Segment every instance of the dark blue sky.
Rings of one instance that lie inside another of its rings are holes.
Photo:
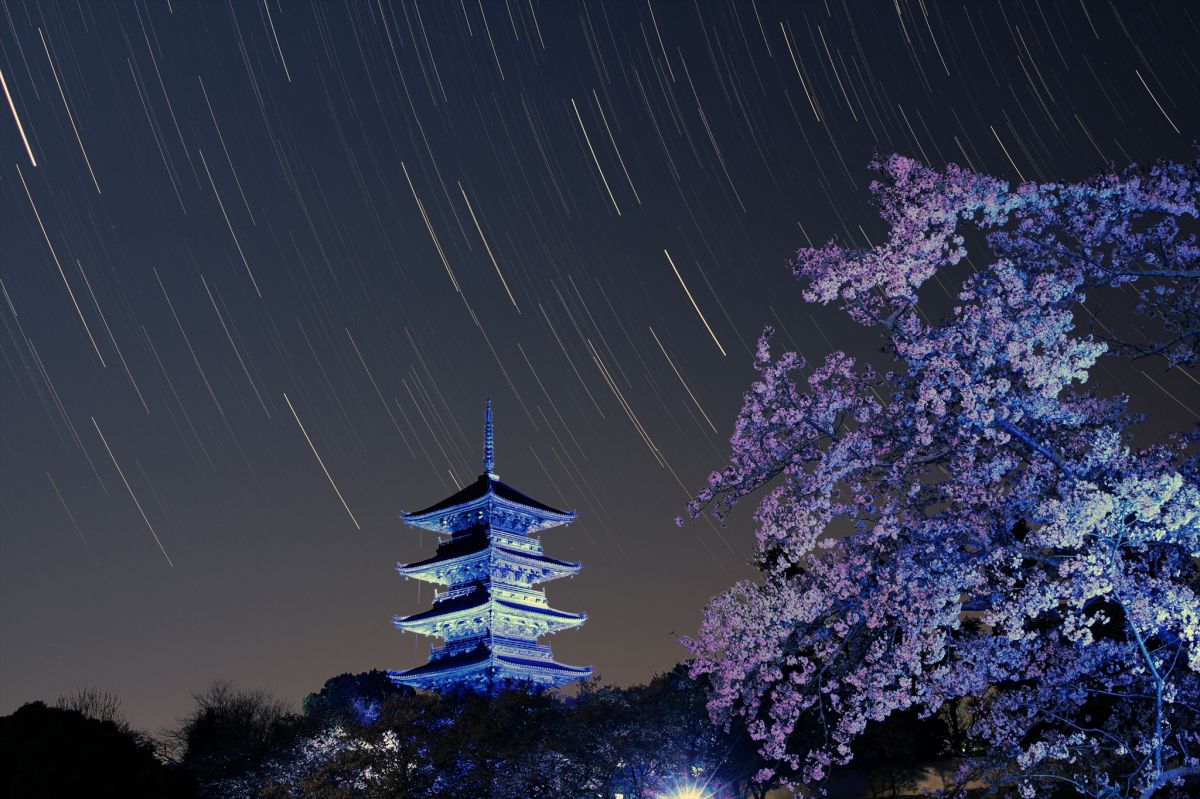
[[[805,305],[785,263],[795,247],[834,236],[863,245],[884,235],[866,192],[871,155],[896,150],[939,165],[952,161],[1015,180],[1080,179],[1105,165],[1189,157],[1200,126],[1199,15],[1193,3],[755,2],[195,2],[5,2],[0,26],[0,64],[8,94],[0,111],[0,403],[0,712],[89,683],[121,692],[135,724],[169,724],[210,679],[222,676],[296,700],[335,673],[418,664],[428,643],[394,631],[389,619],[425,607],[432,595],[395,575],[392,564],[432,553],[430,534],[402,527],[398,513],[431,504],[479,474],[483,396],[496,403],[497,470],[507,482],[550,504],[578,510],[578,522],[546,534],[547,554],[585,563],[580,576],[547,587],[555,607],[589,612],[588,624],[553,639],[556,655],[620,684],[641,681],[684,657],[675,637],[695,630],[704,600],[748,572],[753,529],[745,512],[722,531],[702,522],[678,530],[672,520],[725,454],[724,442],[752,372],[750,351],[764,324],[812,359],[836,347],[868,355],[879,343],[829,310]],[[1122,388],[1179,416],[1196,390],[1186,374],[1135,375]]]

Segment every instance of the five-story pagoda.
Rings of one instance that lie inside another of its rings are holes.
[[[532,499],[499,480],[495,472],[490,398],[485,407],[484,472],[476,481],[441,502],[420,511],[401,514],[407,524],[445,535],[432,559],[396,566],[400,574],[448,588],[436,595],[430,610],[393,620],[399,629],[444,639],[444,646],[433,647],[427,664],[389,675],[398,684],[442,692],[460,687],[492,694],[504,687],[555,687],[590,676],[591,668],[571,666],[555,662],[549,646],[536,643],[540,636],[580,625],[587,616],[552,609],[537,584],[577,573],[581,566],[545,556],[537,533],[573,521],[574,512],[559,510]]]

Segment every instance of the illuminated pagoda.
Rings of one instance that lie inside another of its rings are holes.
[[[430,559],[396,566],[400,574],[447,588],[436,595],[430,610],[393,620],[398,629],[444,639],[444,645],[433,647],[426,665],[389,674],[394,683],[441,692],[462,688],[491,694],[505,687],[557,687],[589,676],[592,669],[556,663],[548,645],[538,644],[538,637],[582,624],[587,616],[552,609],[537,584],[578,573],[581,565],[547,557],[536,534],[574,520],[575,512],[556,509],[530,498],[500,480],[495,472],[491,404],[488,399],[485,407],[484,470],[477,480],[451,496],[421,511],[401,514],[406,524],[446,535]]]

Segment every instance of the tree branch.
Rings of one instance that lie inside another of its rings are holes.
[[[1048,459],[1073,480],[1079,479],[1073,470],[1058,455],[1007,420],[999,420],[998,426],[1023,443]]]
[[[1149,799],[1162,787],[1168,783],[1177,779],[1195,776],[1200,776],[1200,767],[1190,766],[1181,766],[1160,773],[1156,779],[1142,791],[1138,799]]]

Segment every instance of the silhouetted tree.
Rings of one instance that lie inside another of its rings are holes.
[[[100,721],[111,721],[121,730],[130,731],[130,726],[124,712],[120,696],[113,691],[85,685],[67,694],[60,695],[54,704],[57,708],[76,711],[88,718]]]
[[[203,785],[244,776],[265,762],[270,756],[280,753],[294,741],[299,730],[299,720],[284,702],[261,690],[238,689],[226,681],[214,681],[206,691],[195,695],[195,707],[179,726],[168,735],[182,763]]]
[[[184,774],[159,760],[147,739],[111,722],[89,718],[77,710],[47,707],[43,702],[31,702],[11,714],[0,718],[0,799],[75,799],[79,797],[98,799],[182,799],[194,795]]]
[[[947,729],[942,717],[921,718],[915,709],[895,713],[880,721],[869,724],[863,734],[856,740],[854,750],[855,764],[867,772],[868,785],[874,797],[897,797],[915,792],[924,765],[946,754]]]

